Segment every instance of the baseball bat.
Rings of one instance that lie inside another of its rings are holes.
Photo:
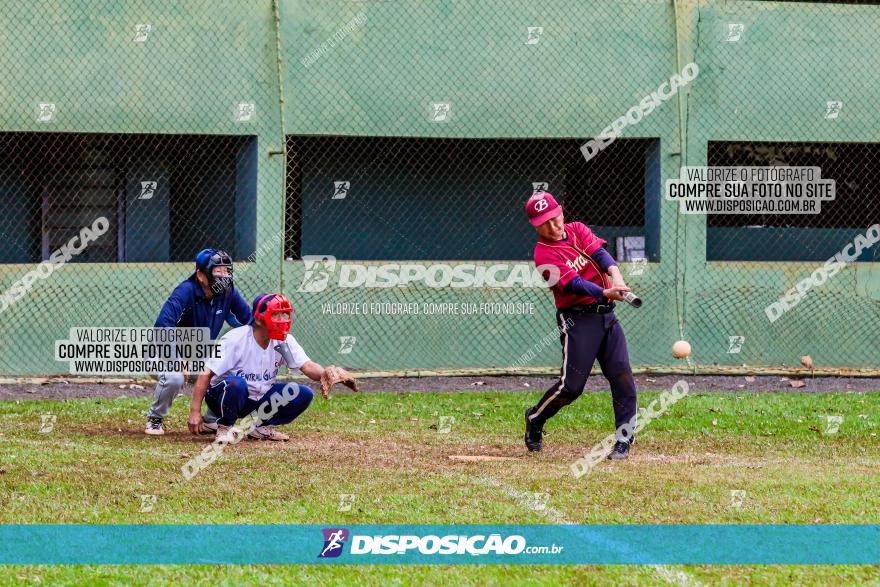
[[[640,308],[642,305],[642,299],[640,298],[632,292],[624,292],[623,297],[624,301],[636,308]]]

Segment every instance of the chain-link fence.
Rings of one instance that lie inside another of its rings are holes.
[[[680,368],[670,355],[671,342],[684,337],[694,344],[689,369],[766,368],[795,365],[801,355],[812,355],[816,368],[874,369],[880,355],[871,335],[879,325],[880,278],[870,245],[832,276],[810,282],[795,302],[769,308],[876,222],[879,127],[871,83],[880,71],[877,30],[880,7],[870,4],[634,0],[610,3],[532,2],[391,2],[186,2],[166,11],[146,2],[77,1],[16,6],[0,18],[0,206],[1,374],[54,374],[67,367],[53,360],[54,343],[75,326],[148,326],[175,285],[191,274],[195,253],[208,246],[226,249],[236,261],[236,284],[246,298],[281,288],[295,304],[294,333],[315,360],[361,369],[390,371],[553,370],[560,359],[551,296],[530,272],[535,233],[525,218],[524,203],[536,189],[557,195],[569,221],[582,221],[604,240],[645,305],[618,309],[635,367]],[[814,166],[836,182],[836,197],[817,214],[682,214],[663,188],[682,166]]]

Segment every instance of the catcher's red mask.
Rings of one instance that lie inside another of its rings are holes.
[[[253,307],[253,318],[259,320],[265,324],[270,339],[277,340],[285,340],[291,328],[292,320],[292,307],[288,299],[283,295],[279,293],[272,294],[261,294],[254,300]],[[281,317],[274,317],[279,313],[286,315],[286,319]]]

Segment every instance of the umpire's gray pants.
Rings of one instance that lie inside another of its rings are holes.
[[[183,374],[178,372],[160,373],[154,396],[154,400],[148,411],[148,417],[165,418],[175,398],[180,392],[184,385],[185,381]],[[218,420],[209,407],[204,417],[204,422],[213,422]]]

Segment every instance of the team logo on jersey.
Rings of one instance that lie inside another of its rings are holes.
[[[582,255],[578,255],[575,259],[566,261],[566,265],[578,273],[587,265],[588,259]]]
[[[318,556],[320,558],[333,558],[338,557],[342,554],[344,545],[349,536],[349,530],[342,528],[331,528],[322,530],[324,538],[324,545],[322,550]]]

